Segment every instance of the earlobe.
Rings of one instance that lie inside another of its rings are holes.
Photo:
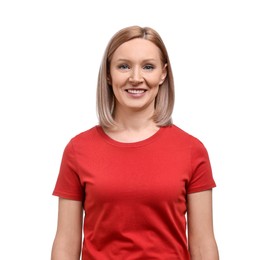
[[[165,79],[165,77],[161,78],[161,81],[159,83],[159,85],[162,85]]]
[[[107,80],[108,85],[111,85],[111,80],[109,76],[108,75]]]
[[[167,63],[165,63],[163,69],[163,71],[160,83],[158,84],[162,85],[164,81],[167,76]]]

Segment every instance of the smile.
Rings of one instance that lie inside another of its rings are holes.
[[[128,93],[135,94],[141,94],[145,92],[147,90],[141,89],[130,89],[126,90]]]

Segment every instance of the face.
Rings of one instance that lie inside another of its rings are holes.
[[[147,109],[154,111],[155,100],[160,86],[163,82],[167,74],[166,65],[162,63],[161,59],[160,50],[155,44],[147,40],[137,38],[124,43],[117,48],[113,55],[110,65],[110,70],[109,81],[112,86],[116,101],[116,112],[119,109],[123,109],[137,111]]]

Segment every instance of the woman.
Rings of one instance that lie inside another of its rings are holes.
[[[167,51],[161,38],[154,29],[132,26],[121,30],[114,35],[107,46],[99,74],[97,92],[98,125],[72,138],[65,149],[57,182],[53,194],[59,197],[58,227],[52,250],[52,260],[79,260],[81,254],[83,260],[123,259],[128,260],[137,259],[190,260],[215,260],[219,258],[213,231],[212,214],[212,188],[215,187],[207,151],[200,141],[172,124],[171,116],[174,102],[174,85],[171,67]],[[83,246],[82,246],[82,225],[84,233]],[[188,226],[188,242],[185,234]],[[188,224],[186,224],[186,212]]]

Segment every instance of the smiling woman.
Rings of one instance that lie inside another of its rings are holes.
[[[99,121],[98,125],[73,137],[65,148],[58,178],[53,194],[59,197],[59,208],[58,227],[52,250],[52,260],[79,260],[81,254],[83,260],[98,259],[143,259],[196,260],[201,259],[218,260],[218,253],[213,231],[212,214],[212,189],[215,185],[207,152],[203,144],[196,138],[174,125],[171,118],[174,101],[174,84],[170,61],[162,39],[156,31],[150,28],[132,26],[121,30],[114,35],[107,46],[100,70],[97,88],[97,106]],[[83,247],[81,243],[81,239],[84,212],[84,232]],[[185,220],[188,213],[188,225]],[[188,226],[188,238],[185,233]]]
[[[163,73],[166,73],[165,78],[162,78],[162,83],[159,88],[155,101],[155,110],[153,116],[152,114],[153,119],[157,126],[166,126],[172,123],[172,118],[171,120],[174,102],[174,85],[172,71],[170,62],[166,48],[161,38],[157,32],[151,28],[143,28],[136,26],[122,29],[114,35],[108,44],[104,56],[100,69],[97,92],[97,108],[100,125],[108,129],[112,128],[115,125],[116,121],[114,117],[115,113],[115,99],[111,82],[112,78],[110,74],[110,70],[113,65],[113,56],[119,48],[125,50],[130,41],[135,40],[145,43],[148,42],[150,47],[153,43],[152,53],[155,54],[155,60],[159,61],[157,56],[159,53],[159,58],[161,62],[161,66],[167,66]],[[145,53],[146,56],[142,55],[140,47],[138,45],[138,49],[134,56],[138,56],[135,60],[139,62],[139,57],[142,57],[142,61],[143,63],[140,71],[143,71],[143,68],[152,70],[155,65],[154,62],[154,57],[151,57],[149,53]],[[120,66],[120,69],[132,69],[128,66],[134,65],[127,62],[136,62],[133,60],[127,60],[129,57],[118,57],[120,64],[115,64]],[[134,78],[130,78],[131,86],[135,85],[135,76],[138,77],[139,75],[133,75],[133,73],[137,73],[137,67],[132,70],[132,75]],[[128,53],[126,50],[126,55],[133,56],[133,51],[131,49]]]
[[[145,110],[145,115],[152,117],[155,105],[155,99],[159,91],[159,87],[163,82],[167,74],[166,67],[167,65],[161,59],[160,49],[153,43],[144,39],[136,38],[125,43],[118,47],[114,53],[110,65],[109,82],[112,87],[114,95],[116,99],[115,110],[115,121],[118,120],[119,110],[127,110],[127,112],[135,110]]]

